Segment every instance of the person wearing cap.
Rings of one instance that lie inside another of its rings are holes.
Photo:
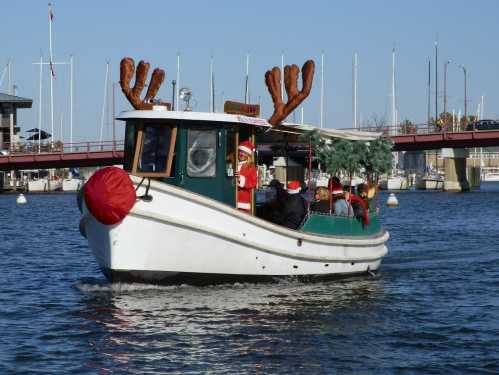
[[[238,149],[238,170],[235,174],[237,181],[238,190],[237,193],[237,208],[248,213],[251,211],[251,203],[252,191],[257,185],[257,171],[255,166],[251,159],[254,148],[250,141],[244,141],[239,144]]]
[[[288,181],[287,191],[288,195],[283,203],[283,206],[281,211],[275,213],[275,223],[291,229],[298,229],[300,226],[307,212],[307,204],[304,198],[299,194],[301,190],[301,185],[299,181]]]

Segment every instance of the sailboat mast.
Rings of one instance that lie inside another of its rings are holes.
[[[438,119],[438,43],[439,42],[435,41],[435,121],[439,120]]]
[[[9,58],[7,65],[8,84],[8,88],[7,92],[11,95],[12,95],[12,84],[11,67],[11,61]]]
[[[324,127],[324,76],[324,52],[322,52],[321,55],[321,79],[320,100],[320,128]]]
[[[358,68],[357,53],[354,54],[353,73],[353,128],[357,129],[357,81],[358,77],[357,74],[358,74],[357,70]]]
[[[41,151],[41,138],[42,116],[42,95],[43,73],[43,57],[41,54],[40,58],[39,73],[39,100],[38,127],[38,153],[42,152]]]
[[[282,51],[281,56],[281,98],[284,103],[284,67],[284,51]]]
[[[70,139],[71,149],[72,151],[73,137],[73,55],[70,55]]]
[[[100,143],[102,143],[103,139],[103,130],[105,119],[105,114],[107,103],[107,92],[108,84],[109,66],[109,62],[107,62],[106,65],[106,70],[104,88],[104,92],[102,110],[101,116],[100,137]]]
[[[210,61],[210,94],[209,92],[210,98],[210,112],[215,112],[215,106],[214,87],[214,67],[213,56],[211,56]]]
[[[245,95],[245,104],[249,104],[250,100],[249,95],[249,55],[247,52],[246,57],[246,70]]]
[[[391,103],[392,105],[392,135],[395,131],[395,126],[397,125],[396,110],[396,94],[395,89],[396,91],[395,84],[395,48],[393,48],[392,51],[392,99]]]
[[[431,115],[431,61],[429,57],[428,62],[428,70],[427,89],[427,126],[429,129],[431,120],[430,121]]]
[[[482,120],[484,115],[484,95],[481,96],[480,115],[480,120]]]
[[[180,108],[179,100],[179,96],[180,78],[180,53],[177,53],[177,66],[176,93],[176,98],[175,102],[177,107]],[[175,110],[178,110],[176,107]]]

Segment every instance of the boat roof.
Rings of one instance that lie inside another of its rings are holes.
[[[232,114],[204,112],[182,111],[154,110],[133,110],[131,111],[125,111],[120,113],[117,119],[121,120],[140,119],[148,119],[165,120],[169,119],[176,120],[184,120],[210,122],[216,122],[235,123],[267,128],[271,128],[273,126],[265,119]]]
[[[302,134],[316,129],[324,138],[338,138],[359,141],[370,141],[381,137],[382,132],[371,132],[356,130],[346,130],[327,128],[318,128],[308,124],[284,123],[279,126],[274,128],[266,119],[233,114],[204,112],[159,110],[156,109],[152,110],[134,110],[121,112],[117,118],[119,120],[145,119],[154,120],[182,120],[212,122],[217,122],[242,124],[265,128],[278,132]]]
[[[302,133],[309,132],[314,130],[318,131],[320,135],[326,138],[337,138],[350,140],[357,141],[371,141],[380,138],[383,134],[380,132],[374,132],[351,129],[318,128],[314,126],[309,124],[285,123],[278,127],[284,131]]]

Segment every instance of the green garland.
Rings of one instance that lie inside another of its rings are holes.
[[[348,140],[335,138],[333,139],[326,139],[322,137],[317,130],[313,130],[304,136],[308,139],[316,156],[323,166],[326,172],[332,175],[339,175],[341,172],[349,176],[363,173],[377,181],[379,176],[390,171],[392,167],[392,149],[393,145],[390,140],[379,138],[370,142]]]

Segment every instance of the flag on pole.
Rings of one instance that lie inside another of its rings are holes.
[[[53,21],[54,15],[52,11],[52,7],[50,3],[49,4],[49,20],[52,21]]]
[[[50,61],[49,66],[50,66],[51,74],[54,79],[56,79],[56,77],[53,64],[52,61]]]

